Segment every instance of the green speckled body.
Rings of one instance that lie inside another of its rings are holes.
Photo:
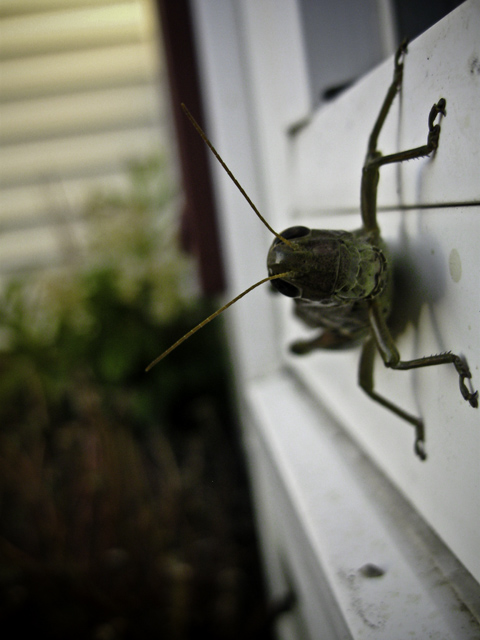
[[[293,245],[293,249],[275,239],[269,251],[266,264],[270,276],[287,271],[291,272],[291,277],[272,281],[272,285],[282,293],[294,299],[296,315],[312,328],[321,327],[329,332],[329,339],[325,338],[324,348],[336,348],[352,346],[368,334],[370,327],[368,312],[368,302],[376,298],[381,308],[383,316],[386,320],[390,312],[392,295],[392,274],[386,246],[377,233],[367,232],[363,229],[352,232],[308,229],[304,227],[293,227],[283,232]]]

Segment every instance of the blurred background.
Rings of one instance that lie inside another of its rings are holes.
[[[204,147],[189,124],[174,116],[169,102],[184,100],[201,120],[201,107],[186,3],[143,0],[2,0],[0,7],[0,139],[0,549],[0,628],[4,638],[36,633],[51,638],[199,638],[268,638],[269,611],[265,604],[249,495],[233,407],[230,371],[220,320],[204,329],[200,340],[193,340],[147,375],[144,366],[215,308],[215,296],[223,290],[223,274]]]

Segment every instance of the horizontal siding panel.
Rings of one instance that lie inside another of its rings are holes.
[[[27,14],[37,14],[42,12],[69,8],[118,4],[118,0],[2,0],[0,4],[0,17],[2,18]],[[130,0],[133,2],[136,0]]]
[[[94,190],[125,189],[130,183],[126,163],[159,153],[168,146],[168,112],[163,95],[165,83],[154,0],[0,0],[0,145],[0,275],[61,264],[78,257],[86,222],[83,218],[84,207]]]
[[[0,236],[0,274],[5,275],[10,273],[71,263],[76,259],[80,258],[82,245],[81,240],[82,233],[80,224],[69,224],[50,226],[18,232],[5,233]]]
[[[0,45],[0,55],[1,59],[42,54],[46,52],[68,50],[80,48],[95,47],[124,42],[137,42],[151,37],[151,23],[146,18],[140,3],[124,2],[116,5],[71,9],[38,15],[13,17],[2,21]]]
[[[109,174],[104,172],[100,175],[87,176],[74,179],[68,179],[62,176],[60,180],[53,180],[46,183],[26,185],[5,189],[1,192],[0,221],[0,233],[6,233],[14,230],[38,227],[43,224],[50,225],[65,221],[65,215],[72,215],[81,211],[89,194],[100,188],[106,190],[125,191],[130,182],[129,178],[124,171],[123,164],[120,169]]]
[[[162,137],[159,128],[152,126],[104,133],[66,138],[6,147],[0,158],[0,185],[5,187],[36,182],[46,182],[63,177],[72,177],[76,175],[94,175],[100,171],[110,172],[119,168],[134,156],[143,156],[159,149],[162,142]]]
[[[90,89],[122,86],[147,82],[159,75],[159,59],[157,46],[152,40],[140,43],[58,54],[4,61],[0,66],[0,75],[2,86],[2,101],[24,99],[73,92],[82,92]]]
[[[123,87],[79,94],[55,96],[36,100],[15,102],[0,105],[0,145],[12,145],[28,141],[96,131],[147,125],[158,124],[160,112],[160,98],[157,84]]]
[[[480,203],[480,181],[478,177],[480,151],[480,129],[478,125],[478,108],[480,92],[480,75],[478,69],[478,35],[480,31],[480,2],[465,4],[429,30],[429,36],[410,42],[405,60],[402,88],[394,103],[379,137],[379,148],[385,155],[426,144],[428,115],[432,105],[442,97],[446,98],[446,117],[441,120],[442,131],[438,151],[433,157],[382,168],[378,195],[379,207],[445,206],[454,203]],[[292,142],[292,186],[296,210],[300,215],[317,216],[336,210],[359,210],[361,172],[369,135],[392,79],[393,63],[388,60],[332,103],[316,113],[311,123],[297,134]],[[422,176],[417,172],[422,166]]]

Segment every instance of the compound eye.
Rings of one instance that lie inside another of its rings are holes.
[[[285,229],[280,235],[287,240],[291,240],[300,238],[305,236],[310,233],[310,229],[306,227],[302,226],[295,226]],[[278,245],[282,241],[276,238],[274,242],[274,246]]]
[[[300,290],[296,286],[289,283],[284,280],[280,279],[276,279],[271,281],[272,286],[280,292],[281,294],[291,298],[300,297]]]

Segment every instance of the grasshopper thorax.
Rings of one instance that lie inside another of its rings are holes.
[[[360,232],[353,232],[326,230],[314,230],[301,226],[290,228],[279,234],[292,243],[293,249],[276,238],[271,245],[267,258],[268,274],[272,276],[287,271],[290,277],[272,280],[272,285],[281,293],[289,297],[319,302],[327,306],[335,306],[358,300],[370,299],[381,293],[385,286],[387,262],[381,249],[369,241],[368,237]]]

